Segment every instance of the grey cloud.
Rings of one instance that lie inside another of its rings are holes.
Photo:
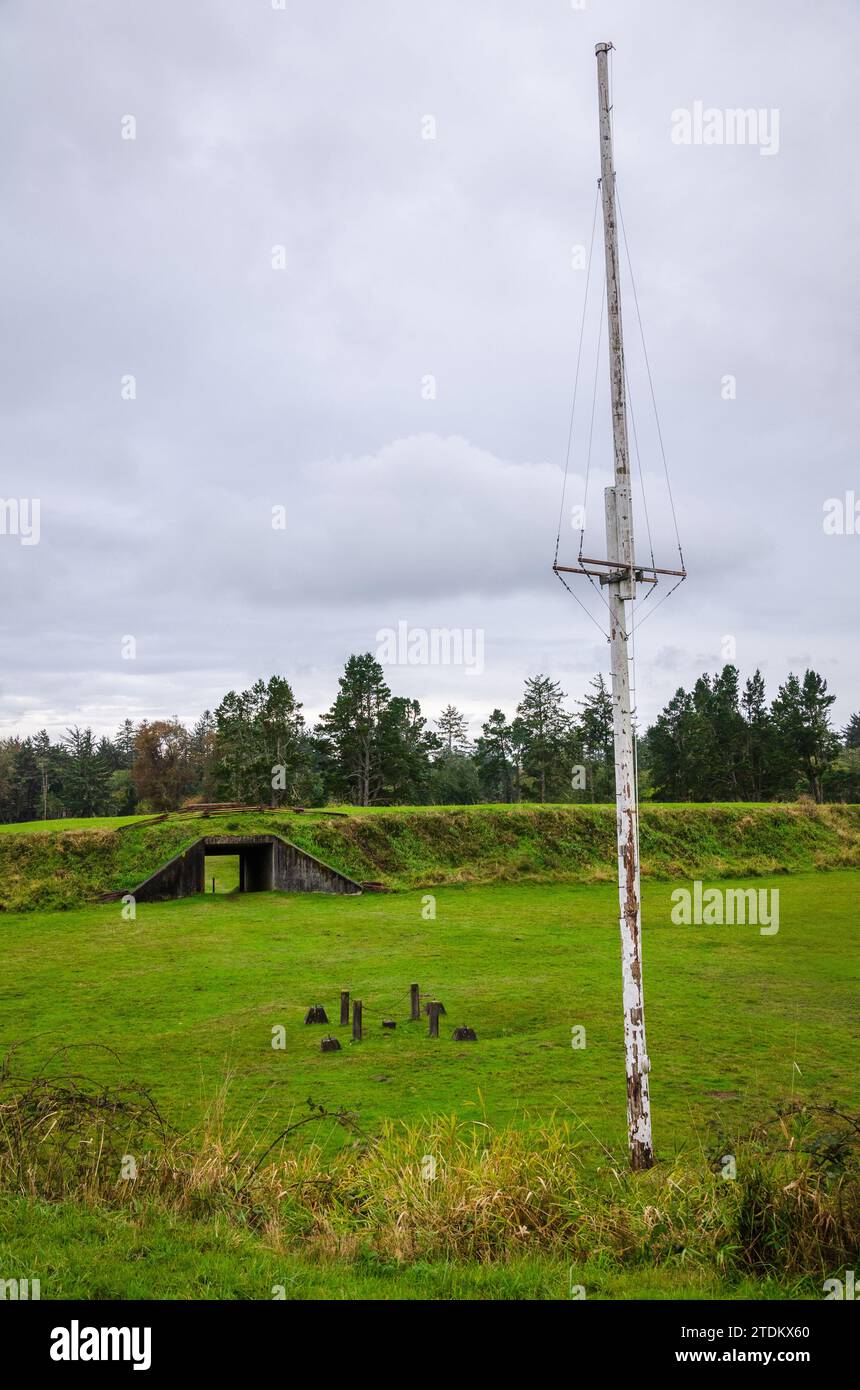
[[[6,7],[0,22],[10,64],[0,102],[7,139],[0,185],[7,332],[0,347],[1,495],[42,498],[42,542],[30,550],[0,535],[0,731],[87,721],[108,730],[126,713],[194,713],[263,671],[286,671],[311,712],[326,706],[348,651],[373,649],[376,631],[395,622],[484,629],[488,664],[480,680],[450,669],[394,669],[391,683],[434,709],[452,698],[478,719],[497,703],[512,708],[526,673],[549,665],[575,699],[605,655],[599,633],[550,575],[584,276],[570,268],[571,245],[589,241],[597,169],[593,42],[612,38],[619,185],[691,579],[642,629],[638,652],[640,710],[649,718],[733,633],[741,666],[780,680],[800,650],[834,682],[840,719],[856,706],[860,664],[851,635],[859,537],[823,535],[822,503],[856,486],[856,256],[858,195],[852,179],[855,75],[849,57],[860,19],[851,4],[611,3],[585,8],[444,0],[428,9],[387,0],[273,8],[219,3]],[[671,111],[699,99],[713,105],[779,107],[782,147],[772,159],[745,148],[677,148],[669,138]],[[624,284],[629,366],[657,563],[674,563],[674,542],[629,282]],[[600,541],[600,493],[611,456],[603,355],[589,493],[589,531]],[[580,500],[594,355],[584,366],[567,504]],[[825,93],[808,68],[823,36],[835,48]],[[138,637],[137,662],[120,661],[122,634]],[[122,115],[137,117],[137,140],[120,140]],[[120,377],[135,374],[137,400],[120,399]],[[271,530],[271,506],[287,506],[287,530]],[[720,380],[736,375],[737,400],[721,400]],[[436,117],[437,140],[421,140],[423,115]],[[562,549],[572,559],[578,538],[565,524]],[[420,396],[426,374],[437,377],[436,400]],[[272,270],[272,246],[285,246],[285,270]],[[577,589],[599,619],[600,599]]]

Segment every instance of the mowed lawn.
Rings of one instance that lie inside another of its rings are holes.
[[[77,830],[117,829],[140,822],[153,819],[152,813],[121,816],[93,817],[77,818],[73,817],[25,822],[0,823],[0,834],[66,833]]]
[[[310,1098],[329,1107],[357,1108],[371,1131],[384,1117],[414,1119],[436,1112],[517,1124],[554,1112],[581,1124],[582,1142],[598,1156],[602,1145],[624,1149],[625,1094],[616,891],[613,886],[497,886],[354,897],[231,893],[138,907],[135,921],[123,921],[120,902],[61,913],[2,916],[4,968],[0,985],[0,1039],[4,1050],[23,1040],[12,1069],[34,1072],[56,1048],[75,1045],[64,1066],[102,1081],[133,1079],[150,1087],[166,1118],[180,1129],[194,1125],[228,1076],[228,1114],[238,1121],[254,1110],[253,1130],[270,1133]],[[747,886],[780,890],[780,928],[766,937],[754,926],[678,926],[670,923],[672,883],[647,883],[643,890],[645,983],[656,1148],[664,1156],[761,1117],[779,1099],[817,1097],[857,1107],[860,1058],[857,1018],[857,871],[752,880]],[[409,984],[414,981],[448,1008],[439,1040],[428,1038],[426,1021],[409,1023]],[[338,1024],[339,991],[344,987],[364,1003],[365,1041],[356,1045]],[[330,1055],[318,1050],[325,1028],[303,1025],[305,1010],[323,1003],[344,1050]],[[463,1022],[477,1030],[478,1043],[456,1044],[450,1031]],[[571,1047],[573,1027],[585,1027],[586,1047]],[[273,1028],[285,1028],[285,1048],[272,1049]],[[119,1055],[82,1047],[102,1042]],[[383,1018],[397,1020],[393,1033],[381,1028]]]

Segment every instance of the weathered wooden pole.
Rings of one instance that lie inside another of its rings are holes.
[[[350,995],[348,990],[342,990],[340,996],[340,1022],[341,1026],[345,1026],[349,1024],[350,1010]]]
[[[439,1027],[440,1005],[437,1001],[431,1001],[428,1006],[429,1026],[429,1037],[439,1038]]]
[[[352,1037],[354,1041],[362,1041],[362,1002],[356,999],[353,1003]]]
[[[420,1021],[420,993],[418,984],[415,983],[410,986],[411,1012],[411,1021]]]
[[[601,174],[614,457],[614,486],[605,490],[607,559],[617,565],[605,577],[610,615],[610,648],[616,792],[616,809],[628,1129],[631,1167],[635,1170],[651,1168],[653,1161],[649,1089],[649,1067],[645,1031],[641,947],[641,920],[638,813],[628,649],[628,604],[636,595],[632,506],[628,446],[611,115],[608,70],[609,42],[596,45],[598,79]]]

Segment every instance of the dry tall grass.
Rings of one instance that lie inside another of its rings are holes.
[[[361,1133],[353,1114],[328,1112],[310,1102],[269,1145],[251,1141],[251,1116],[236,1130],[225,1123],[225,1090],[216,1098],[200,1131],[182,1136],[168,1130],[148,1093],[136,1086],[113,1092],[89,1085],[80,1074],[17,1079],[8,1068],[0,1077],[0,1190],[41,1200],[156,1208],[206,1219],[217,1215],[257,1230],[269,1246],[348,1258],[360,1251],[403,1260],[442,1258],[486,1261],[539,1251],[616,1265],[677,1265],[781,1276],[825,1276],[855,1263],[860,1253],[860,1123],[827,1107],[789,1106],[751,1133],[660,1163],[649,1173],[635,1175],[607,1154],[599,1166],[557,1119],[519,1129],[494,1129],[482,1122],[437,1119],[418,1125],[392,1123],[372,1138]],[[312,1126],[342,1128],[346,1141],[338,1150],[316,1138],[297,1146],[295,1134]],[[733,1155],[737,1175],[724,1177],[726,1154]]]

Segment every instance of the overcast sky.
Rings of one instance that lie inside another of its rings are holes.
[[[857,603],[860,534],[825,534],[825,502],[860,488],[857,458],[858,294],[857,74],[860,9],[854,0],[667,0],[571,4],[569,0],[283,0],[63,0],[50,6],[8,2],[2,8],[0,251],[3,281],[0,498],[40,500],[38,544],[0,511],[0,735],[83,723],[110,733],[124,717],[194,717],[260,675],[286,674],[312,718],[330,704],[346,656],[376,649],[384,628],[457,629],[483,644],[483,665],[386,665],[392,690],[418,698],[431,718],[451,700],[478,726],[496,704],[513,713],[525,676],[547,671],[575,701],[608,659],[599,594],[577,587],[595,626],[551,574],[586,274],[573,248],[589,244],[598,172],[595,41],[612,40],[616,170],[689,578],[637,635],[638,709],[644,721],[703,669],[719,669],[731,638],[744,675],[760,665],[772,696],[787,670],[813,665],[830,680],[840,724],[860,703]],[[627,270],[623,298],[631,387],[657,565],[678,560]],[[599,319],[589,311],[559,558],[573,564],[579,543],[570,508],[581,503]],[[605,345],[598,372],[585,553],[603,555],[601,491],[612,463]],[[677,143],[678,111],[760,109],[759,143]],[[604,266],[597,236],[589,302],[597,310]],[[637,551],[649,549],[640,505]]]

